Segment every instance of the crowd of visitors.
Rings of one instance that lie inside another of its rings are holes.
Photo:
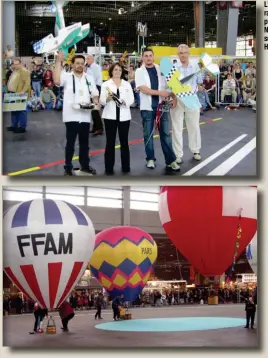
[[[191,289],[166,291],[148,290],[144,290],[135,301],[126,303],[127,306],[136,307],[145,307],[150,306],[155,307],[177,305],[208,304],[208,296],[218,296],[219,304],[241,303],[245,303],[249,297],[253,295],[257,303],[257,287],[253,290],[248,288],[246,289],[237,289],[227,288],[215,290],[209,288]],[[68,300],[75,311],[80,311],[94,309],[98,308],[100,300],[100,295],[101,291],[97,290],[91,292],[85,291],[73,291]],[[4,314],[17,314],[30,313],[34,311],[34,302],[18,294],[18,295],[12,297],[8,295],[4,295],[3,304],[3,310]],[[112,302],[108,294],[103,294],[101,302],[102,309],[106,309],[110,307]]]

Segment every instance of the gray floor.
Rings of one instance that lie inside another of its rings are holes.
[[[94,312],[90,311],[78,312],[69,325],[70,333],[62,333],[60,329],[61,325],[60,318],[54,313],[57,330],[56,335],[39,334],[30,336],[29,332],[32,328],[34,319],[32,315],[14,316],[4,317],[3,326],[3,345],[15,348],[70,348],[132,348],[150,347],[154,348],[159,347],[201,347],[206,348],[210,347],[221,348],[258,348],[258,339],[257,328],[253,330],[242,327],[201,331],[144,333],[107,331],[96,329],[95,326],[101,322],[94,320]],[[143,318],[192,317],[232,317],[237,318],[245,316],[244,305],[235,304],[227,304],[216,306],[201,305],[193,306],[180,306],[156,308],[144,308],[131,310],[134,319]],[[112,312],[106,309],[103,313],[104,320],[101,323],[112,320]]]
[[[5,175],[31,168],[37,167],[34,171],[23,173],[17,175],[30,176],[61,176],[63,172],[65,137],[65,128],[61,120],[61,113],[53,111],[36,113],[29,113],[28,122],[28,130],[26,134],[14,134],[4,130],[3,159],[3,171]],[[243,134],[248,136],[191,175],[196,176],[206,176],[242,148],[256,136],[256,126],[257,122],[256,113],[246,107],[236,111],[227,111],[223,109],[208,112],[200,118],[200,122],[207,122],[201,126],[202,142],[202,148],[201,152],[203,161]],[[130,146],[131,154],[131,177],[145,176],[154,177],[166,174],[164,168],[164,159],[161,148],[159,138],[155,138],[155,153],[157,160],[157,166],[155,170],[150,170],[145,167],[144,141],[139,141]],[[233,167],[225,174],[231,176],[257,176],[257,169],[256,148],[241,159],[233,160]],[[132,109],[132,120],[129,138],[130,142],[143,138],[139,109]],[[184,131],[184,161],[181,167],[181,172],[174,176],[181,176],[200,163],[194,162],[188,147],[187,131]],[[91,163],[101,177],[104,173],[104,153],[92,154]],[[105,135],[95,138],[91,136],[90,141],[91,152],[105,149]],[[116,161],[115,170],[116,176],[121,175],[120,149],[116,149]],[[6,113],[3,115],[5,127],[10,125],[10,114]],[[212,118],[221,118],[221,120],[210,122]],[[42,169],[36,170],[42,165],[46,165]],[[78,167],[78,161],[73,164]],[[76,152],[78,148],[78,142]]]

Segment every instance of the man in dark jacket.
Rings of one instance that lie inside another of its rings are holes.
[[[95,319],[96,321],[97,317],[100,319],[104,319],[101,316],[101,312],[103,304],[103,295],[100,291],[96,300],[96,305],[97,311],[95,315]]]
[[[113,316],[114,321],[115,321],[119,320],[120,316],[120,313],[119,308],[122,304],[122,303],[124,296],[122,293],[121,295],[114,298],[112,302]]]
[[[72,307],[70,303],[65,300],[61,305],[59,309],[59,313],[61,318],[63,327],[61,328],[63,331],[64,332],[68,332],[68,323],[74,316],[75,315]]]
[[[252,297],[249,297],[246,301],[245,309],[246,313],[246,326],[243,328],[249,328],[249,324],[251,323],[251,327],[253,330],[254,326],[254,322],[256,310],[256,306]]]
[[[40,323],[42,319],[43,319],[45,315],[44,314],[44,309],[41,308],[38,302],[35,302],[34,307],[34,316],[35,320],[34,324],[34,328],[32,332],[28,332],[31,334],[38,333],[40,327]]]

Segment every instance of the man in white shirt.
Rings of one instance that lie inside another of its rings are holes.
[[[87,64],[86,67],[86,73],[91,76],[94,80],[100,95],[101,90],[102,80],[102,71],[101,66],[95,63],[94,61],[94,57],[92,55],[88,55],[86,59]],[[98,111],[92,111],[93,127],[91,131],[92,132],[94,136],[103,134],[103,124],[100,116]]]
[[[249,66],[246,70],[245,72],[245,76],[250,75],[250,76],[254,76],[255,78],[256,74],[256,68],[255,70],[254,65],[252,61],[251,63],[250,61]]]
[[[92,76],[99,91],[99,93],[101,88],[102,82],[102,71],[101,66],[95,63],[94,61],[94,57],[92,55],[88,55],[86,59],[87,63],[87,71],[86,69],[87,74]]]
[[[7,59],[12,59],[14,56],[14,51],[12,49],[11,45],[8,45],[6,51],[5,50],[5,55]]]
[[[85,60],[84,56],[80,55],[74,56],[72,60],[72,72],[68,73],[62,71],[62,63],[64,59],[62,51],[57,56],[54,77],[54,81],[56,85],[64,87],[63,120],[66,126],[66,139],[67,141],[65,151],[65,175],[71,176],[73,167],[72,160],[74,153],[74,147],[77,136],[79,137],[79,160],[81,167],[81,171],[91,175],[96,175],[96,170],[89,166],[89,128],[91,120],[91,112],[80,109],[75,109],[74,106],[83,103],[89,104],[91,101],[91,96],[94,104],[98,106],[99,102],[98,100],[99,94],[93,78],[91,76],[84,73]]]
[[[178,98],[177,106],[173,109],[171,109],[172,131],[172,137],[173,149],[177,157],[176,161],[178,164],[182,163],[183,151],[183,122],[185,121],[188,133],[188,142],[189,148],[192,153],[195,160],[200,161],[201,159],[200,153],[201,145],[201,137],[199,120],[200,118],[200,109],[189,110]],[[197,63],[195,64],[190,61],[190,48],[186,45],[183,44],[178,47],[178,54],[179,60],[176,66],[181,74],[181,79],[199,71],[200,69]],[[202,77],[201,75],[197,75],[187,82],[191,86],[193,93],[198,91],[197,85],[203,83]]]
[[[154,127],[159,105],[163,100],[171,96],[175,107],[178,100],[174,94],[167,91],[167,84],[165,78],[161,75],[160,68],[157,64],[154,64],[154,55],[152,50],[144,48],[142,57],[143,63],[141,67],[136,70],[135,77],[136,88],[140,91],[140,109],[143,122],[144,139],[147,165],[146,166],[150,169],[154,169],[156,159],[154,153],[154,149],[153,136],[151,136]],[[181,169],[176,162],[176,157],[172,147],[171,134],[170,136],[168,117],[167,112],[162,112],[161,115],[159,133],[162,150],[165,158],[166,168],[171,171],[177,172]]]

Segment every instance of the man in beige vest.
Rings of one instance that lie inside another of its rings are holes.
[[[188,146],[193,155],[194,160],[199,161],[201,160],[200,150],[201,148],[201,139],[199,119],[200,119],[200,109],[189,109],[178,99],[176,108],[171,109],[172,131],[172,139],[173,149],[177,158],[176,160],[177,164],[182,163],[183,149],[183,121],[185,120],[188,136]],[[179,60],[175,65],[179,70],[181,74],[181,79],[199,71],[198,63],[190,62],[190,50],[188,46],[183,44],[178,47],[178,54]],[[188,83],[190,84],[193,92],[197,92],[197,85],[203,82],[202,77],[199,75],[193,77]]]
[[[14,93],[25,94],[30,95],[31,87],[30,73],[22,64],[20,59],[14,59],[13,64],[14,70],[11,75],[7,84],[8,92]],[[15,133],[25,133],[27,125],[27,114],[26,110],[24,111],[15,111],[11,112],[11,126],[6,129]]]

